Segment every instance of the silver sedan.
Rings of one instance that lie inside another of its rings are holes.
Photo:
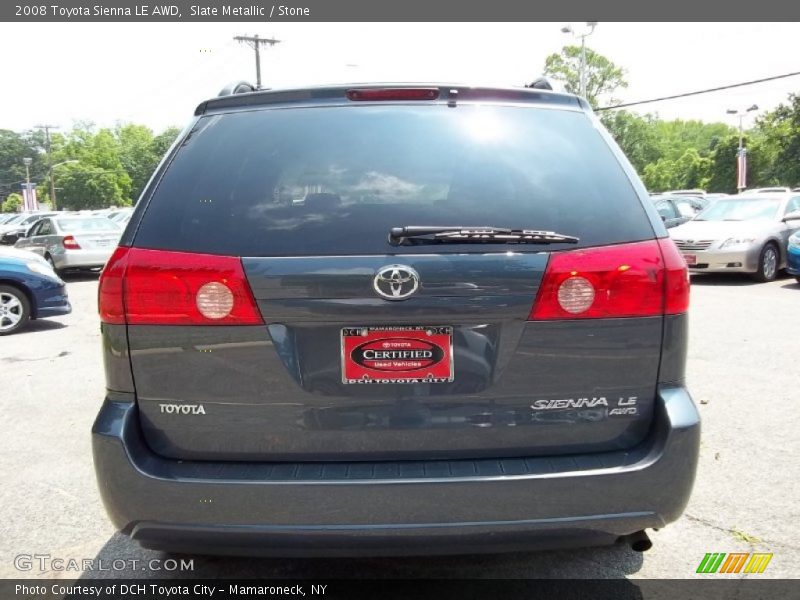
[[[800,229],[800,196],[796,193],[762,193],[757,195],[744,195],[721,198],[690,221],[670,230],[670,234],[681,252],[691,272],[730,272],[751,273],[759,282],[774,280],[780,269],[785,267],[788,236]]]
[[[55,270],[78,268],[98,268],[104,266],[116,247],[122,232],[121,227],[104,217],[72,215],[74,216],[57,216],[41,219],[32,226],[25,235],[16,242],[15,247],[35,252],[48,261]]]

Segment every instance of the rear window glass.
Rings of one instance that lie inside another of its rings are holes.
[[[376,106],[266,109],[204,117],[179,149],[148,205],[134,242],[142,247],[249,256],[265,256],[431,252],[432,246],[396,248],[387,243],[389,228],[408,225],[491,226],[554,231],[581,237],[580,247],[652,238],[650,223],[627,177],[599,133],[584,113],[550,109],[464,105],[453,108],[434,104],[426,107]],[[512,246],[436,245],[436,252],[507,250]],[[515,251],[539,251],[544,247],[515,245]]]
[[[119,230],[119,226],[108,219],[104,218],[80,218],[76,219],[58,219],[57,222],[59,227],[62,231],[74,233],[77,232],[100,231]]]

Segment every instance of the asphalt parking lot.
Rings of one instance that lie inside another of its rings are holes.
[[[653,550],[640,555],[623,546],[565,551],[465,557],[352,560],[244,559],[195,557],[193,572],[153,571],[143,567],[87,572],[84,576],[112,577],[221,576],[321,578],[446,577],[524,578],[545,577],[584,578],[691,578],[706,552],[769,552],[775,555],[762,577],[786,578],[800,576],[800,490],[797,343],[800,338],[800,284],[787,277],[768,284],[754,284],[748,278],[707,276],[693,278],[692,295],[689,385],[703,418],[703,438],[698,475],[693,497],[682,520],[651,535]],[[107,519],[96,490],[90,450],[90,428],[103,396],[104,386],[96,309],[97,275],[66,276],[74,313],[65,317],[36,322],[24,333],[0,339],[0,408],[4,430],[0,438],[0,577],[78,577],[81,573],[39,567],[35,560],[29,571],[15,568],[15,556],[38,554],[68,560],[103,559],[107,565],[116,559],[164,558],[161,554],[144,550],[116,532]]]

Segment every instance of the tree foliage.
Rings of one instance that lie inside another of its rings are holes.
[[[16,193],[12,193],[7,196],[4,202],[2,202],[2,209],[0,212],[8,213],[20,211],[23,203],[23,198],[20,194]]]
[[[624,70],[616,65],[606,57],[587,47],[585,51],[586,57],[586,98],[593,107],[597,107],[601,96],[611,102],[615,101],[610,96],[617,90],[628,86]],[[544,74],[552,77],[562,82],[570,93],[580,93],[580,74],[581,46],[572,45],[563,47],[560,53],[555,53],[546,57],[545,62]]]
[[[757,121],[753,133],[754,141],[758,144],[763,156],[762,170],[760,174],[766,185],[773,185],[778,184],[796,187],[800,186],[800,94],[791,94],[788,99],[788,103],[779,105],[775,110],[768,113]]]
[[[59,207],[76,210],[129,205],[136,200],[162,157],[179,133],[177,128],[169,128],[157,135],[144,125],[122,124],[113,129],[107,128],[97,129],[92,122],[80,122],[65,133],[51,132],[51,157]],[[18,133],[0,129],[0,199],[20,189],[20,184],[25,181],[25,168],[22,158],[31,157],[30,180],[36,184],[41,204],[49,202],[49,182],[44,133],[40,130]]]

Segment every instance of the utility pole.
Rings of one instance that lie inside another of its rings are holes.
[[[277,39],[267,38],[261,38],[256,34],[252,36],[235,36],[233,39],[241,43],[245,43],[255,50],[256,71],[257,75],[256,88],[261,90],[261,78],[260,55],[260,45],[268,45],[273,46],[282,41]]]
[[[47,124],[34,126],[38,129],[43,129],[45,132],[45,146],[47,157],[48,170],[50,187],[50,192],[51,208],[53,211],[57,210],[57,206],[55,188],[52,166],[51,146],[50,129],[58,129],[58,126]]]

